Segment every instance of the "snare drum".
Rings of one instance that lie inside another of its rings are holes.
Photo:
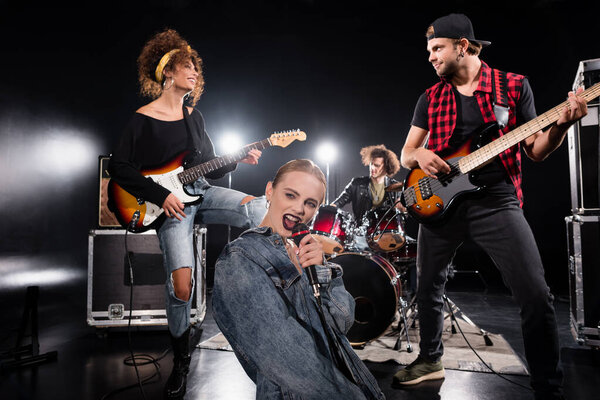
[[[311,233],[315,234],[317,239],[323,244],[323,251],[327,254],[339,253],[344,251],[344,246],[352,240],[352,233],[355,225],[353,217],[349,213],[334,206],[325,205],[320,207],[316,215],[311,229]]]
[[[402,293],[400,279],[394,267],[385,259],[377,254],[361,253],[345,253],[331,258],[330,261],[340,265],[343,270],[343,279],[346,290],[355,298],[355,322],[346,335],[351,345],[361,345],[382,335],[393,322],[398,306],[398,300]]]
[[[390,252],[401,248],[405,242],[405,237],[402,225],[402,220],[401,213],[395,208],[391,209],[377,208],[368,211],[363,218],[363,225],[366,226],[366,232],[367,242],[373,250],[381,252]]]

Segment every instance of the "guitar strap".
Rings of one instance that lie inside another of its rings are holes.
[[[184,103],[182,109],[188,138],[187,141],[187,148],[191,150],[198,149],[196,145],[196,141],[194,139],[194,135],[193,135],[190,127],[189,116],[187,108]]]
[[[493,110],[500,129],[506,127],[508,123],[509,115],[508,88],[507,90],[508,82],[506,72],[495,69],[493,69],[492,87],[493,97]]]

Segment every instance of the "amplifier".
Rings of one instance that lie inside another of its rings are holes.
[[[600,178],[599,174],[600,164],[600,127],[599,118],[600,98],[597,97],[588,103],[588,115],[572,126],[568,132],[570,178],[572,214],[595,215],[600,214]],[[573,90],[580,88],[587,89],[600,81],[600,58],[580,61],[578,66],[573,85]]]
[[[107,169],[110,158],[110,156],[101,155],[99,158],[99,179],[98,202],[98,227],[105,228],[122,228],[113,212],[108,207],[108,184],[110,180],[110,176]]]
[[[599,266],[600,254],[600,216],[573,215],[565,218],[566,223],[569,263],[570,316],[572,333],[578,343],[597,347],[600,346],[600,270]]]
[[[568,129],[568,146],[571,201],[572,214],[578,214],[595,215],[600,214],[600,188],[599,184],[600,154],[600,104],[593,105],[589,104],[587,115]]]
[[[88,276],[87,299],[87,325],[104,328],[129,325],[131,280],[129,263],[131,259],[133,274],[133,300],[131,325],[144,326],[167,325],[165,302],[165,283],[167,278],[163,264],[163,258],[156,232],[152,230],[137,234],[129,233],[122,229],[98,229],[90,231],[88,239]],[[193,233],[195,242],[196,263],[194,271],[195,290],[192,301],[191,320],[193,324],[203,323],[206,311],[206,228],[195,224]]]

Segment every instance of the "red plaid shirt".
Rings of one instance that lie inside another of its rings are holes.
[[[443,79],[426,91],[428,103],[428,122],[430,135],[428,141],[427,148],[435,152],[439,152],[449,147],[449,140],[456,125],[456,101],[451,84]],[[482,62],[479,84],[474,93],[485,123],[497,121],[493,110],[492,77],[492,70],[486,63]],[[516,193],[522,206],[523,202],[520,143],[503,152],[499,156],[512,182],[516,189]],[[494,139],[507,133],[516,127],[516,105],[520,97],[524,76],[507,72],[508,89],[507,87],[509,114],[509,120],[507,125]]]

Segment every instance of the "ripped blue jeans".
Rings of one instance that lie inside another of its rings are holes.
[[[174,288],[172,274],[176,270],[182,268],[192,268],[192,279],[194,275],[195,261],[193,237],[193,224],[224,224],[246,229],[258,226],[261,222],[266,212],[266,200],[264,196],[254,198],[242,205],[241,203],[248,195],[238,191],[208,184],[204,179],[200,179],[186,187],[189,193],[203,195],[203,200],[200,204],[187,205],[184,210],[186,217],[181,222],[175,218],[167,218],[157,231],[167,276],[166,283],[166,308],[169,330],[174,337],[180,337],[190,325],[190,316],[195,284],[192,280],[192,290],[188,301],[177,298]]]

